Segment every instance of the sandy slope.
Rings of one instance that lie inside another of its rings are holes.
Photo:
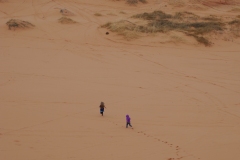
[[[108,0],[97,1],[93,0],[10,0],[0,4],[0,160],[46,160],[97,159],[112,160],[133,159],[144,160],[148,159],[165,160],[169,159],[198,160],[215,160],[240,159],[240,98],[240,47],[238,39],[233,42],[218,40],[213,47],[204,47],[200,45],[152,43],[152,36],[129,42],[114,34],[105,35],[106,30],[99,28],[100,25],[112,20],[118,20],[136,13],[147,10],[161,8],[172,13],[172,9],[181,10],[181,8],[165,7],[166,1],[152,1],[145,5],[140,4],[136,7],[127,6],[124,2],[116,2]],[[10,31],[5,24],[11,17],[32,22],[36,27],[32,29]],[[75,15],[70,17],[79,23],[64,26],[56,21],[61,17],[60,8],[66,8]],[[230,16],[234,13],[225,12],[229,7],[224,6],[221,11],[210,9],[195,11],[201,14],[220,14]],[[107,109],[104,118],[100,116],[98,108],[101,101],[105,101]],[[125,128],[125,114],[130,114],[134,130]],[[104,16],[96,17],[94,13],[100,13]],[[121,10],[128,14],[120,14]]]

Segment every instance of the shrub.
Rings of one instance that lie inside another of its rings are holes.
[[[10,31],[13,27],[14,29],[17,28],[24,28],[22,29],[26,28],[30,28],[35,26],[34,25],[26,21],[24,21],[16,19],[12,19],[10,20],[6,23],[8,26],[8,27]]]
[[[63,17],[58,20],[60,22],[58,23],[67,24],[72,24],[77,23],[77,22],[71,19],[66,17]]]

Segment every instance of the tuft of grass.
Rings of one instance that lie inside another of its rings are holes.
[[[102,16],[102,14],[98,13],[93,14],[96,16]]]
[[[127,13],[123,11],[121,11],[118,13],[125,14]]]
[[[147,3],[147,0],[126,0],[126,4],[127,3],[130,5],[135,5],[139,3],[137,2],[146,3]]]
[[[191,28],[192,27],[194,28],[189,30],[191,31],[189,32],[192,32],[197,35],[201,34],[201,35],[212,32],[213,31],[219,31],[223,30],[223,28],[224,24],[220,22],[198,22],[194,23],[191,23],[189,24]]]
[[[77,22],[71,19],[66,17],[63,17],[58,20],[60,22],[58,23],[67,24],[72,24],[77,23]]]
[[[206,21],[221,21],[221,19],[216,17],[216,16],[211,15],[207,17],[205,17],[201,18]]]
[[[146,12],[142,14],[138,14],[131,17],[133,18],[137,18],[147,20],[154,20],[167,19],[172,18],[172,15],[164,13],[165,12],[159,11],[155,11],[151,13],[146,13]]]
[[[227,23],[231,26],[230,29],[230,30],[234,37],[238,38],[239,36],[240,38],[240,29],[239,31],[240,25],[240,19],[237,19],[233,20]]]
[[[172,17],[175,19],[177,19],[182,20],[186,18],[191,19],[197,19],[200,17],[190,12],[184,11],[186,12],[180,12],[174,13],[176,14]]]
[[[130,5],[136,5],[138,2],[138,0],[126,0],[126,2]]]
[[[24,28],[22,29],[27,28],[31,28],[35,26],[29,22],[16,19],[13,19],[9,20],[6,24],[6,26],[7,24],[10,31],[13,27],[14,29],[17,28]]]
[[[145,0],[139,0],[139,2],[143,3],[147,3],[147,1]]]
[[[209,40],[201,36],[202,37],[197,36],[193,36],[198,42],[205,45],[206,46],[211,46],[212,44]]]
[[[136,28],[137,25],[128,21],[123,20],[118,22],[113,23],[109,22],[101,26],[101,27],[106,28],[107,28],[113,32],[122,32],[126,30],[132,31],[137,29]]]
[[[240,25],[240,20],[234,20],[232,21],[231,21],[227,24],[232,25]]]

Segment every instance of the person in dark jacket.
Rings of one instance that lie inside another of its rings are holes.
[[[126,115],[126,128],[128,128],[128,124],[131,128],[132,127],[131,123],[131,119],[129,115]]]
[[[103,117],[104,109],[105,107],[106,109],[104,102],[101,102],[100,107],[99,105],[100,109],[100,115],[101,113]]]

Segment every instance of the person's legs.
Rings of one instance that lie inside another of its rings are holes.
[[[131,123],[129,123],[129,126],[132,127]]]
[[[104,108],[102,108],[102,115],[103,117],[104,109]]]
[[[100,115],[101,113],[103,117],[103,114],[104,110],[102,109],[100,109]]]
[[[126,128],[128,128],[128,124],[131,128],[132,127],[130,123],[128,121],[126,124]]]

